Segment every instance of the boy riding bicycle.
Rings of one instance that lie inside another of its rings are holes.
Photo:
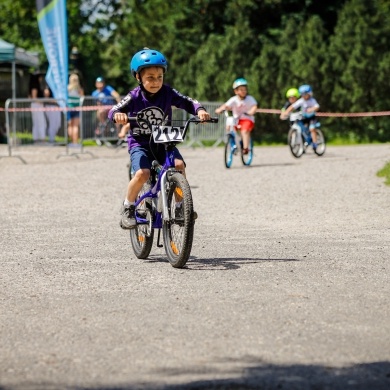
[[[303,117],[301,122],[304,126],[308,128],[311,134],[313,150],[316,150],[317,146],[316,121],[315,114],[319,109],[319,105],[315,98],[312,96],[313,94],[311,86],[306,84],[300,86],[298,90],[301,97],[294,103],[289,106],[281,115],[283,118],[287,118],[292,111],[300,108],[302,112]]]
[[[182,109],[193,115],[197,115],[202,120],[210,120],[210,114],[194,99],[183,95],[176,90],[167,85],[163,84],[164,75],[168,66],[167,61],[163,54],[155,50],[145,48],[134,55],[130,63],[131,74],[137,79],[139,86],[132,90],[117,104],[111,108],[108,114],[108,118],[117,123],[125,125],[128,121],[128,117],[136,117],[142,120],[130,121],[130,129],[128,135],[128,148],[133,169],[135,174],[128,184],[127,193],[121,212],[122,215],[120,225],[123,229],[130,229],[136,226],[134,204],[138,194],[144,184],[149,179],[152,160],[157,160],[163,165],[165,156],[165,149],[160,145],[154,143],[150,129],[142,123],[143,118],[158,125],[171,120],[172,116],[172,106]],[[175,167],[185,175],[185,163],[177,147],[174,147]]]
[[[243,154],[248,154],[251,134],[254,128],[255,120],[254,115],[257,109],[257,102],[254,97],[248,94],[248,82],[243,78],[239,78],[234,81],[233,88],[235,96],[231,97],[228,101],[216,109],[214,113],[220,114],[223,110],[232,111],[233,115],[237,122],[236,129],[240,130],[243,143]]]

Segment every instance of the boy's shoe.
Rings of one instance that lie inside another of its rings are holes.
[[[184,220],[184,211],[182,203],[178,205],[180,206],[176,206],[175,209],[175,220]]]
[[[312,143],[313,150],[316,151],[317,147],[317,144],[316,143]]]
[[[243,148],[242,151],[243,154],[246,155],[249,153],[249,149],[247,148]]]
[[[184,211],[182,203],[181,205],[180,203],[179,207],[175,207],[175,220],[180,221],[184,221]],[[198,215],[196,211],[193,211],[193,218],[195,221],[198,217]]]
[[[120,223],[120,227],[123,229],[131,229],[135,227],[136,226],[135,213],[135,207],[134,205],[126,206],[122,205],[121,214],[122,215]]]

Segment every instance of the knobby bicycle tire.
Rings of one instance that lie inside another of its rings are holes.
[[[242,162],[245,166],[249,166],[252,162],[253,158],[253,141],[251,137],[250,140],[250,141],[248,154],[243,154],[243,148],[241,148],[241,158]]]
[[[152,227],[152,223],[153,213],[151,203],[148,202],[148,199],[145,199],[137,208],[137,210],[141,210],[145,215],[145,218],[149,220],[149,224],[137,224],[134,228],[130,230],[130,238],[134,254],[137,258],[142,259],[146,259],[149,255],[151,251],[153,243],[154,235],[154,230]],[[151,188],[149,180],[142,188],[137,197],[137,199]]]
[[[169,177],[169,183],[167,196],[169,217],[169,221],[165,221],[163,225],[163,233],[164,245],[167,256],[170,263],[173,267],[178,268],[184,267],[189,257],[192,248],[194,229],[194,216],[192,195],[190,187],[185,177],[179,173],[175,173]],[[179,218],[176,217],[176,205],[182,201],[182,216]]]
[[[298,133],[296,129],[292,128],[289,130],[288,137],[288,144],[291,152],[295,158],[299,158],[303,155],[304,151],[303,141],[302,136]]]
[[[324,138],[323,132],[319,129],[316,129],[317,139],[317,147],[315,151],[315,152],[318,156],[322,156],[325,152],[326,148],[325,136]]]

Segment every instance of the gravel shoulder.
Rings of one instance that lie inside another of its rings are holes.
[[[199,214],[191,257],[185,269],[174,269],[168,263],[163,249],[154,247],[149,260],[139,260],[133,255],[128,233],[119,228],[119,208],[127,186],[126,149],[88,148],[89,154],[65,157],[61,147],[30,147],[18,151],[28,164],[14,158],[0,158],[0,389],[262,389],[390,389],[390,188],[375,174],[390,158],[390,144],[379,145],[330,147],[322,158],[309,153],[298,159],[293,158],[287,147],[256,147],[253,166],[245,168],[237,158],[230,170],[224,167],[222,149],[182,149],[196,209]],[[0,157],[8,151],[0,144]]]

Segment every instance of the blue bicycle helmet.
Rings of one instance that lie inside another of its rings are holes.
[[[133,57],[130,63],[130,70],[132,75],[136,78],[136,73],[139,73],[141,69],[148,67],[154,66],[158,66],[163,68],[165,73],[168,66],[167,61],[163,54],[155,50],[152,50],[148,48],[144,48],[144,49],[136,53]]]
[[[312,89],[310,85],[301,85],[298,90],[300,95],[308,94],[312,93]]]
[[[235,89],[239,87],[240,86],[247,86],[248,84],[246,79],[242,78],[239,78],[235,80],[233,84],[233,89]]]

